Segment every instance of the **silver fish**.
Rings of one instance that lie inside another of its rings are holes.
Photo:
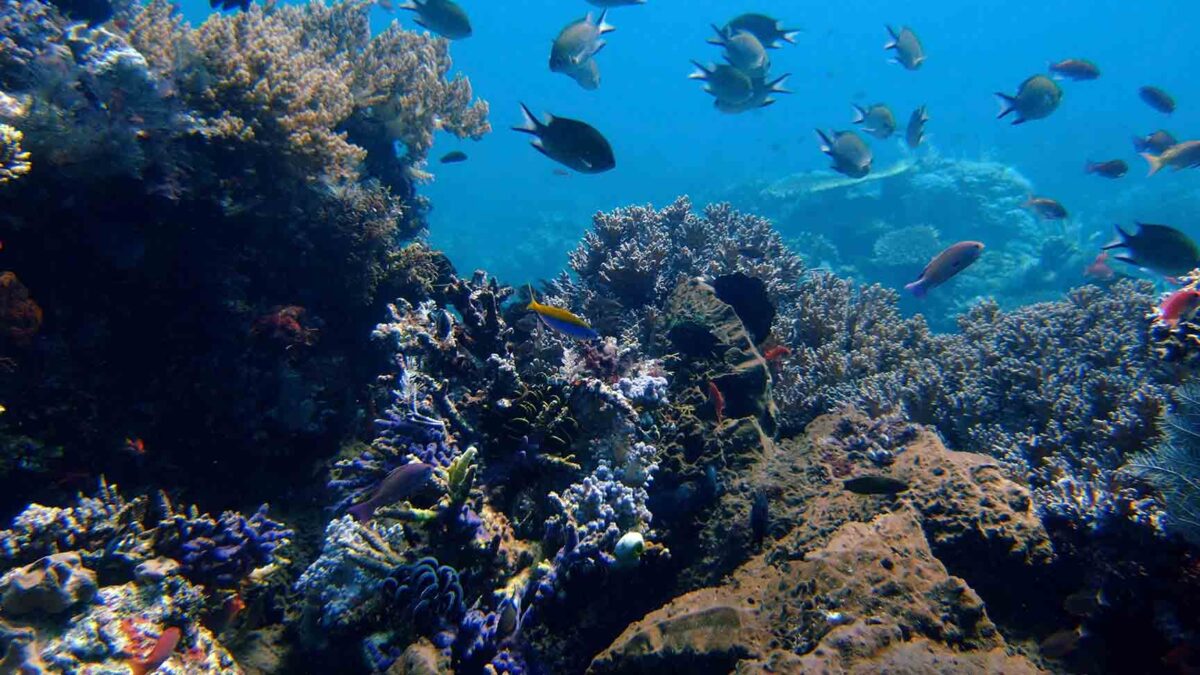
[[[853,105],[855,117],[852,123],[862,125],[862,130],[880,139],[886,139],[894,133],[896,128],[896,119],[888,106],[882,103],[877,103],[864,108],[857,105]]]
[[[553,42],[550,56],[549,67],[552,72],[563,72],[580,66],[589,59],[594,57],[607,43],[601,39],[602,35],[616,29],[605,22],[607,10],[603,10],[597,21],[593,20],[592,14],[588,13],[584,18],[571,22],[563,28]]]
[[[740,30],[726,35],[720,28],[713,26],[719,37],[719,43],[724,49],[724,56],[728,63],[751,77],[765,76],[770,66],[770,61],[765,48],[756,36],[748,31]]]
[[[706,67],[698,62],[692,61],[697,69],[688,78],[701,80],[705,82],[705,91],[714,96],[717,100],[729,105],[741,104],[751,99],[754,94],[754,83],[750,76],[738,69],[728,64],[719,64]]]
[[[771,95],[778,93],[792,93],[788,90],[781,87],[783,83],[790,75],[785,74],[769,82],[763,77],[752,78],[752,92],[750,97],[743,101],[734,103],[717,98],[714,102],[714,106],[723,113],[735,114],[755,109],[769,106],[776,101]]]
[[[817,133],[822,143],[821,150],[833,159],[832,169],[838,172],[853,178],[861,178],[867,175],[870,171],[873,155],[870,149],[858,135],[851,131],[834,131],[831,137],[818,129]]]
[[[525,124],[512,130],[537,136],[531,145],[540,152],[551,159],[582,173],[598,173],[615,168],[615,159],[610,144],[599,131],[582,121],[549,115],[545,122],[538,121],[525,105],[521,104]]]
[[[903,26],[898,33],[890,26],[886,26],[890,39],[884,46],[885,50],[895,50],[896,54],[893,61],[900,64],[908,70],[918,70],[926,59],[921,42],[910,28]]]

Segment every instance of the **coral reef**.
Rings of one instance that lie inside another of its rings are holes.
[[[47,556],[24,567],[11,570],[0,578],[0,613],[13,616],[35,613],[57,614],[75,605],[90,601],[98,591],[95,573],[83,567],[80,555],[76,552],[66,552]]]
[[[1164,438],[1151,450],[1131,457],[1122,470],[1133,476],[1143,479],[1153,486],[1162,504],[1165,529],[1186,539],[1195,544],[1200,544],[1200,446],[1197,442],[1197,424],[1200,419],[1200,389],[1194,383],[1174,391],[1177,407],[1165,419],[1166,431]]]
[[[219,506],[241,506],[238,496],[299,481],[305,466],[355,431],[378,365],[368,339],[384,298],[429,292],[448,263],[411,240],[422,232],[427,205],[416,191],[435,132],[476,139],[489,130],[486,103],[474,99],[468,80],[452,73],[447,41],[390,27],[372,37],[366,1],[251,7],[245,12],[212,14],[202,24],[190,26],[170,2],[118,3],[112,21],[75,23],[47,2],[6,0],[0,7],[0,121],[4,125],[3,151],[4,181],[6,270],[3,330],[15,345],[37,344],[36,360],[5,350],[19,365],[0,374],[0,400],[23,399],[4,420],[45,445],[64,449],[48,469],[131,478],[168,469],[184,483],[214,492]],[[296,473],[295,481],[260,481],[256,470],[226,471],[249,461],[256,468]],[[150,450],[133,462],[118,455],[126,438],[143,438]],[[55,319],[41,324],[40,303]],[[37,169],[25,172],[28,152]],[[286,452],[294,461],[272,462]]]

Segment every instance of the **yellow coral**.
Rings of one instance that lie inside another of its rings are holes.
[[[15,180],[31,170],[30,153],[22,150],[21,143],[23,139],[23,132],[5,124],[0,124],[0,184]]]

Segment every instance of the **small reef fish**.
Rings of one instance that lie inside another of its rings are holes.
[[[1172,114],[1177,106],[1174,99],[1171,95],[1161,88],[1153,86],[1144,86],[1139,89],[1139,95],[1142,100],[1153,109],[1166,114]]]
[[[716,423],[718,426],[722,423],[724,418],[725,400],[723,395],[718,386],[711,380],[707,383],[708,394],[713,407]]]
[[[1173,292],[1163,301],[1159,309],[1159,318],[1172,329],[1181,322],[1190,320],[1195,314],[1200,305],[1200,291],[1193,289],[1181,289]]]
[[[469,158],[464,152],[455,150],[447,153],[440,158],[440,163],[444,164],[457,163],[465,161]]]
[[[524,124],[512,130],[533,135],[537,138],[530,145],[549,158],[577,171],[590,174],[607,171],[615,167],[615,159],[610,144],[600,132],[582,121],[547,114],[547,121],[543,123],[537,120],[522,102],[521,107],[524,117]]]
[[[146,446],[142,438],[137,438],[131,439],[127,437],[124,442],[124,449],[128,452],[136,457],[144,457],[146,454]]]
[[[795,44],[794,36],[803,31],[796,29],[783,28],[781,22],[767,15],[756,13],[744,13],[731,20],[722,28],[718,30],[720,36],[731,35],[739,31],[745,31],[754,35],[765,48],[772,49],[780,48],[779,41]],[[720,45],[720,40],[715,38],[709,38],[709,44]]]
[[[760,545],[763,541],[767,532],[769,524],[769,501],[765,490],[759,489],[755,494],[752,502],[749,521],[752,543],[756,546]]]
[[[1015,95],[1008,95],[997,91],[995,95],[1001,99],[1001,109],[997,117],[999,119],[1016,112],[1012,125],[1018,125],[1030,120],[1042,119],[1048,116],[1058,108],[1063,95],[1061,87],[1051,79],[1043,75],[1035,75],[1022,82]]]
[[[1200,266],[1200,247],[1186,234],[1170,226],[1157,224],[1147,224],[1138,222],[1136,232],[1131,234],[1123,230],[1120,225],[1116,225],[1117,239],[1101,248],[1106,251],[1123,247],[1128,252],[1112,257],[1115,259],[1152,270],[1162,275],[1181,276]]]
[[[822,151],[833,159],[832,169],[838,172],[853,178],[862,178],[870,172],[873,156],[869,146],[855,133],[851,131],[833,131],[832,139],[818,128],[816,132],[820,138]]]
[[[413,462],[394,469],[382,480],[371,497],[366,501],[348,508],[348,512],[361,524],[365,524],[370,520],[377,509],[391,504],[407,497],[426,484],[433,473],[434,466],[425,463]]]
[[[547,327],[559,333],[578,340],[590,341],[598,338],[599,334],[593,329],[581,318],[563,308],[542,304],[537,301],[531,286],[529,290],[531,299],[526,309],[535,313]]]
[[[897,126],[895,118],[889,107],[883,103],[876,103],[865,108],[853,104],[854,114],[853,123],[861,125],[862,130],[880,139],[885,139],[891,136],[895,131]]]
[[[1141,153],[1141,157],[1145,159],[1149,166],[1148,175],[1153,175],[1165,167],[1170,167],[1176,171],[1188,168],[1194,168],[1200,165],[1200,141],[1184,141],[1168,148],[1157,155],[1146,153]]]
[[[905,289],[917,297],[923,297],[932,289],[942,284],[975,262],[981,254],[984,248],[982,243],[975,241],[964,241],[949,246],[930,261],[915,281],[906,285]]]
[[[918,70],[926,59],[921,42],[913,31],[907,26],[902,27],[898,33],[890,26],[886,26],[890,39],[884,46],[884,50],[895,50],[897,55],[890,61],[901,64],[907,70]]]
[[[744,103],[754,96],[754,82],[747,74],[732,65],[720,64],[705,66],[699,62],[693,61],[696,71],[689,75],[689,79],[696,79],[705,82],[704,91],[715,97],[717,101],[732,105]]]
[[[1055,659],[1060,659],[1075,651],[1082,639],[1089,635],[1082,625],[1072,629],[1059,631],[1052,634],[1039,643],[1039,648],[1043,656]]]
[[[909,486],[906,482],[886,476],[878,475],[865,475],[843,481],[843,485],[846,490],[860,495],[891,495],[908,490]]]
[[[1040,218],[1047,220],[1061,220],[1067,218],[1069,214],[1063,205],[1056,200],[1045,197],[1030,196],[1021,206],[1032,211]]]
[[[910,116],[906,131],[906,143],[910,149],[916,149],[924,141],[924,129],[925,125],[930,119],[927,114],[925,104],[914,110]]]
[[[603,10],[598,19],[594,21],[590,11],[585,17],[567,24],[560,32],[552,44],[549,66],[552,72],[564,72],[580,66],[589,59],[593,58],[607,43],[601,39],[602,35],[616,29],[605,22],[607,10]]]
[[[551,172],[554,176],[567,177],[571,174],[564,169],[558,168],[554,168]]]
[[[1084,589],[1068,596],[1064,601],[1063,609],[1074,616],[1086,618],[1098,613],[1102,608],[1108,606],[1108,602],[1102,590],[1098,589]]]
[[[411,0],[398,7],[402,9],[416,12],[417,16],[414,20],[418,25],[451,40],[463,39],[472,36],[472,28],[467,13],[457,4],[451,0]]]
[[[1128,164],[1123,160],[1117,159],[1100,162],[1087,161],[1085,165],[1085,173],[1098,175],[1106,178],[1115,179],[1123,177],[1128,172]]]
[[[1094,80],[1100,78],[1100,69],[1090,60],[1072,58],[1049,64],[1048,69],[1057,79],[1069,79],[1078,81]]]
[[[764,350],[762,353],[764,360],[771,362],[776,362],[791,355],[791,349],[784,345],[774,345]]]
[[[243,11],[248,11],[253,0],[210,0],[210,7],[224,11],[232,9],[239,9]]]
[[[711,26],[718,36],[718,43],[724,50],[724,57],[729,64],[751,77],[765,76],[770,66],[770,61],[764,46],[754,34],[748,31],[740,30],[727,34],[722,32],[721,28]]]
[[[1092,262],[1083,269],[1083,276],[1087,278],[1095,279],[1099,281],[1111,281],[1115,276],[1115,272],[1108,263],[1109,254],[1105,251],[1101,251]]]
[[[1135,150],[1139,153],[1143,153],[1160,154],[1178,143],[1173,135],[1167,131],[1160,129],[1144,137],[1133,137],[1133,143]]]
[[[720,98],[714,99],[714,107],[724,113],[735,114],[772,105],[776,100],[770,95],[780,93],[788,94],[792,92],[782,87],[783,83],[791,74],[785,74],[769,82],[763,77],[751,78],[752,90],[749,98],[736,102],[725,101]]]
[[[182,638],[182,631],[177,627],[169,627],[160,634],[154,646],[145,659],[130,661],[129,666],[132,675],[148,675],[154,672],[167,661],[175,650]]]

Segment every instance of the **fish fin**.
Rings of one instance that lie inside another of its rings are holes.
[[[803,29],[778,29],[779,38],[790,44],[796,44],[794,37],[803,32]]]
[[[689,79],[696,79],[705,80],[713,72],[697,61],[693,60],[690,62],[695,66],[697,70],[689,75]]]
[[[352,506],[346,511],[355,518],[358,523],[365,525],[370,519],[373,514],[374,509],[370,505],[369,501]]]
[[[1117,238],[1111,242],[1101,247],[1101,251],[1116,248],[1127,247],[1131,235],[1122,228],[1119,224],[1115,224],[1114,227],[1117,233]],[[1127,260],[1125,262],[1133,262]],[[1113,256],[1119,259],[1119,257]]]
[[[601,35],[616,30],[615,26],[611,25],[606,22],[607,8],[602,11],[599,17],[597,25],[599,35]]]
[[[706,42],[718,46],[725,46],[730,36],[726,32],[725,30],[714,24],[709,25],[713,29],[717,36],[716,38],[709,38]]]
[[[1089,174],[1094,173],[1096,165],[1093,161],[1089,160],[1085,160],[1084,173]]]
[[[770,97],[766,97],[763,101],[758,107],[760,108],[764,108],[773,104],[777,101]]]
[[[523,125],[516,127],[512,127],[512,130],[529,134],[538,135],[543,125],[539,122],[533,114],[522,101],[520,105],[523,115]]]
[[[1013,120],[1012,125],[1020,125],[1026,122],[1027,120],[1026,118],[1022,117],[1018,113],[1018,116]]]
[[[898,45],[898,35],[890,25],[885,25],[891,39],[884,45],[884,50],[895,49]]]
[[[1136,259],[1131,256],[1127,255],[1114,255],[1113,259],[1130,264],[1139,266],[1140,268],[1141,265]]]
[[[415,0],[409,0],[397,6],[398,9],[413,11],[420,11],[421,7]]]
[[[604,40],[597,40],[596,45],[594,50],[588,58],[594,58],[608,43]],[[586,59],[579,61],[576,65],[586,62]]]
[[[914,297],[921,298],[926,296],[927,289],[921,278],[916,279],[918,280],[905,285],[905,290],[909,291]]]
[[[1016,98],[1000,92],[995,92],[995,95],[1000,99],[1001,107],[999,114],[996,116],[999,120],[1015,110],[1014,104]]]
[[[1140,156],[1147,161],[1149,167],[1148,176],[1152,176],[1162,169],[1164,165],[1161,156],[1157,156],[1147,152],[1140,153]]]
[[[1149,146],[1142,138],[1135,136],[1131,137],[1132,141],[1135,151],[1139,153],[1144,152],[1149,150]]]
[[[854,111],[854,118],[851,122],[855,124],[860,124],[865,121],[866,117],[866,110],[856,104],[851,104]]]

